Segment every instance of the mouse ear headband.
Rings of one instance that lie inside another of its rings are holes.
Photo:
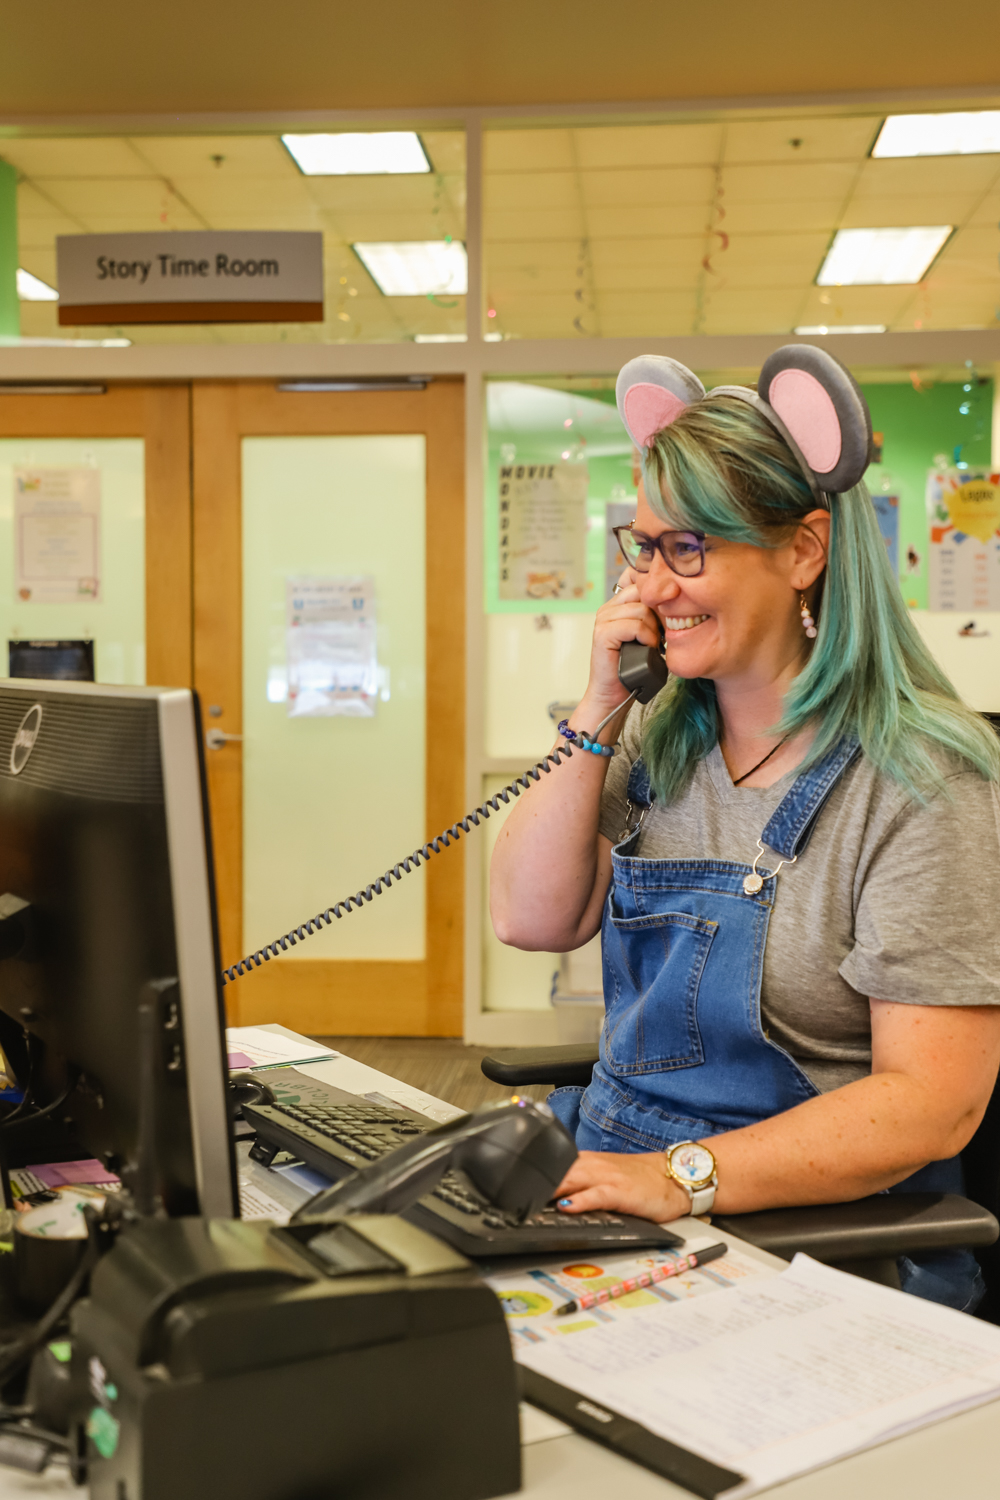
[[[872,455],[872,424],[866,400],[848,370],[827,352],[810,345],[787,345],[770,355],[762,367],[757,392],[742,386],[716,386],[711,394],[730,395],[754,407],[777,430],[791,450],[816,497],[848,490],[861,480]],[[649,448],[658,432],[673,422],[682,411],[707,395],[704,387],[695,374],[673,359],[660,356],[639,356],[621,369],[616,386],[618,410],[631,438],[640,449]]]

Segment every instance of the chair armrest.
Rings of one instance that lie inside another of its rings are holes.
[[[801,1251],[824,1263],[895,1257],[946,1248],[992,1245],[1000,1235],[1000,1225],[991,1213],[972,1201],[955,1195],[926,1193],[889,1193],[841,1204],[798,1207],[734,1215],[711,1214],[712,1229],[735,1235],[786,1260]]]
[[[495,1082],[507,1086],[550,1084],[554,1087],[589,1085],[594,1064],[598,1061],[598,1044],[594,1042],[551,1047],[505,1049],[481,1060],[481,1070],[486,1077]]]

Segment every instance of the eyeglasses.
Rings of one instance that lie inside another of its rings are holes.
[[[646,573],[651,569],[654,553],[658,550],[665,564],[676,574],[683,577],[697,577],[703,572],[705,563],[705,534],[700,532],[682,531],[666,531],[653,539],[637,529],[632,525],[612,528],[622,555],[627,565],[638,573]]]

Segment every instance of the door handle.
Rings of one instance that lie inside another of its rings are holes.
[[[207,747],[211,750],[222,749],[227,742],[242,742],[243,738],[242,734],[232,734],[214,727],[208,729],[205,734],[205,740]]]

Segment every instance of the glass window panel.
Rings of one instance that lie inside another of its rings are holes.
[[[4,156],[19,172],[18,206],[21,266],[51,286],[56,285],[56,235],[65,234],[158,231],[167,230],[320,230],[324,237],[325,305],[323,323],[273,323],[59,327],[57,301],[26,301],[21,304],[22,338],[99,339],[122,337],[136,343],[304,342],[353,343],[462,338],[465,331],[465,296],[450,293],[384,296],[351,247],[358,242],[465,241],[465,135],[461,130],[423,131],[419,135],[432,171],[418,174],[311,176],[302,173],[278,134],[64,138],[20,136],[5,143]]]
[[[368,884],[425,840],[425,440],[419,435],[245,438],[243,445],[244,737],[244,947],[256,947]],[[286,695],[286,579],[359,576],[374,578],[380,687],[373,717],[292,717]],[[425,955],[425,881],[417,872],[287,955],[293,958],[418,959]]]
[[[93,639],[96,681],[113,684],[143,684],[145,680],[145,489],[143,440],[135,438],[0,439],[0,674],[7,675],[9,639]],[[61,603],[28,602],[17,597],[15,574],[14,469],[21,467],[80,467],[97,469],[100,479],[99,562],[99,599]]]
[[[921,328],[994,327],[995,233],[990,236],[982,197],[994,170],[989,157],[874,161],[867,156],[882,119],[841,113],[807,116],[786,109],[763,119],[720,118],[713,120],[518,129],[494,128],[484,133],[484,200],[486,326],[495,339],[628,337],[750,333],[788,335],[798,326]],[[883,227],[945,223],[960,226],[919,287],[817,287],[814,280],[837,227]]]

